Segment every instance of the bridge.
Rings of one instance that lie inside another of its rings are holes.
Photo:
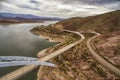
[[[61,54],[65,51],[75,46],[80,43],[85,39],[84,35],[83,35],[78,32],[68,30],[64,30],[64,31],[76,34],[80,36],[81,38],[81,39],[74,42],[66,46],[51,53],[40,59],[37,59],[38,60],[37,61],[41,61],[42,62],[43,61],[44,62],[49,60]],[[91,40],[100,35],[100,34],[95,32],[91,32],[89,33],[93,33],[97,35],[91,38],[87,41],[87,46],[94,58],[95,57],[96,59],[96,60],[109,69],[113,72],[114,72],[119,75],[120,75],[120,70],[118,69],[114,66],[102,58],[98,55],[97,55],[97,53],[91,48],[90,44]],[[39,66],[35,65],[28,65],[29,66],[25,66],[10,73],[0,78],[0,80],[15,80],[24,75],[25,74],[26,74]],[[24,58],[24,59],[22,60],[27,61],[27,59],[32,62],[33,60],[33,63],[33,64],[37,64],[35,63],[34,62],[35,61],[36,61],[36,58]],[[13,60],[19,60],[17,61],[21,60],[20,61],[23,59],[19,58],[18,59],[14,58],[8,59],[10,58],[7,59],[8,61],[12,59]],[[47,66],[51,66],[52,65],[53,67],[53,64],[47,64],[45,62],[44,66],[46,64]],[[2,58],[2,60],[1,61],[5,59],[7,58]],[[43,63],[40,64],[43,65]],[[23,63],[26,64],[28,63]],[[94,56],[96,55],[98,56]],[[29,62],[28,64],[30,64]],[[22,62],[21,63],[22,65]]]
[[[61,54],[67,50],[73,47],[82,42],[85,38],[83,35],[78,32],[67,30],[64,31],[68,32],[79,35],[81,38],[81,39],[74,42],[58,50],[51,53],[40,59],[37,59],[37,61],[41,61],[42,62],[43,61],[44,62],[49,60]],[[19,78],[25,74],[26,74],[38,67],[37,65],[28,65],[26,66],[25,66],[10,73],[0,78],[0,80],[15,80]],[[51,66],[52,65],[53,67],[53,64],[48,64],[47,62],[48,65],[46,66]],[[34,60],[33,61],[35,60],[32,58],[28,58],[30,60]],[[21,60],[21,58],[17,59],[20,60]],[[13,58],[12,58],[13,60],[15,59]],[[26,60],[28,59],[26,58],[27,59],[23,59]],[[46,64],[45,62],[44,66]]]
[[[38,59],[33,57],[29,57],[17,56],[0,56],[0,62],[7,61],[34,61]]]
[[[37,58],[30,57],[26,57],[14,56],[0,56],[0,67],[7,67],[14,66],[27,65],[43,65],[50,66],[54,67],[55,65],[51,63],[45,62],[43,62],[37,61]]]

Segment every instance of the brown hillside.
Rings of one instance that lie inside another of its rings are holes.
[[[56,27],[57,29],[57,25],[58,25],[62,25],[63,27],[61,28],[72,30],[78,30],[78,31],[82,30],[91,29],[101,33],[107,33],[115,31],[119,31],[120,29],[120,10],[116,10],[118,11],[115,11],[107,13],[94,16],[93,16],[82,18],[76,17],[78,18],[72,18],[61,21],[57,23],[56,24],[55,28]]]
[[[113,32],[108,34],[99,36],[96,40],[96,43],[95,43],[97,50],[101,56],[102,56],[108,60],[110,62],[119,68],[120,68],[120,31],[116,31],[118,32]]]
[[[59,29],[62,28],[62,29],[70,29],[70,30],[76,30],[77,28],[76,26],[82,25],[80,23],[82,19],[84,19],[79,17],[71,18],[70,19],[66,19],[61,21],[57,23],[56,23],[56,26],[54,27],[59,28]],[[75,23],[75,26],[74,23]],[[63,24],[61,25],[61,24]],[[63,26],[62,26],[63,25]]]
[[[93,30],[91,29],[104,34],[102,35],[94,40],[94,45],[93,43],[96,52],[102,56],[107,60],[111,60],[108,62],[113,62],[115,63],[114,65],[118,67],[119,69],[120,65],[118,65],[120,62],[120,58],[117,56],[120,56],[120,47],[118,43],[120,42],[120,10],[117,11],[115,11],[108,13],[94,16],[90,16],[85,18],[81,18],[79,17],[67,19],[59,22],[55,24],[44,26],[39,26],[32,29],[31,32],[45,38],[45,39],[49,39],[50,41],[54,41],[61,42],[54,46],[49,48],[44,52],[46,54],[38,54],[39,59],[40,58],[50,54],[51,53],[63,48],[67,45],[71,44],[75,44],[73,42],[81,38],[77,36],[75,36],[75,35],[71,33],[71,34],[67,32],[61,31],[61,29],[66,29],[79,31],[86,30]],[[111,72],[105,67],[96,61],[94,57],[91,55],[89,50],[87,46],[86,45],[87,40],[93,36],[93,34],[87,34],[83,33],[83,34],[86,38],[82,42],[75,46],[70,49],[67,50],[60,55],[50,60],[50,62],[51,62],[57,65],[57,67],[56,68],[46,67],[40,67],[38,74],[38,80],[119,80],[119,77],[112,72]],[[104,54],[102,55],[100,54],[104,52]],[[103,33],[109,33],[109,34],[105,34]],[[50,74],[47,72],[51,72]],[[111,33],[108,32],[113,32]]]

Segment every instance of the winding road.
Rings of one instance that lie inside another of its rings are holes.
[[[87,43],[86,43],[88,48],[91,53],[92,56],[101,64],[107,68],[111,71],[115,73],[119,76],[120,76],[120,69],[111,64],[104,59],[100,56],[93,50],[91,46],[92,42],[92,40],[99,36],[100,34],[95,32],[93,33],[97,35],[93,37],[88,40]]]
[[[86,43],[89,50],[94,58],[100,63],[113,72],[120,76],[120,70],[105,60],[100,56],[92,49],[91,44],[92,40],[96,38],[96,37],[100,35],[101,34],[94,32],[90,32],[95,34],[97,35],[93,37],[88,40],[87,43]],[[70,44],[58,50],[51,53],[40,59],[37,60],[39,61],[47,61],[61,54],[67,50],[75,46],[80,43],[85,39],[84,35],[80,34],[79,32],[67,30],[63,30],[66,32],[68,32],[76,34],[80,36],[81,38],[81,39]],[[33,65],[27,65],[29,66],[25,66],[10,73],[0,78],[0,80],[15,80],[26,74],[34,69],[38,67],[39,66]]]
[[[67,50],[73,47],[82,42],[85,38],[83,35],[78,32],[67,30],[65,30],[63,31],[68,32],[76,34],[80,36],[81,38],[81,39],[70,44],[58,50],[53,52],[54,53],[51,53],[48,55],[40,59],[37,60],[40,61],[47,61],[61,54]],[[0,80],[15,80],[26,74],[39,66],[35,65],[27,65],[29,66],[25,66],[10,73],[0,78]]]

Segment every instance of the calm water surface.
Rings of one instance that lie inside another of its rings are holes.
[[[36,57],[37,53],[41,50],[47,48],[56,44],[57,43],[52,43],[47,41],[47,40],[41,38],[29,32],[29,30],[36,26],[43,25],[47,25],[52,23],[56,23],[54,22],[46,22],[42,23],[32,23],[16,24],[0,24],[0,56],[25,56]],[[23,78],[19,79],[20,80],[36,80],[36,74],[37,70],[35,70],[30,73],[24,76]],[[5,68],[0,68],[0,77],[18,68],[20,67],[7,67]]]

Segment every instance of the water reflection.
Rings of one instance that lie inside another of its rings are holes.
[[[50,22],[45,22],[47,23],[35,23],[29,24],[31,23],[25,24],[16,24],[4,25],[0,25],[0,55],[5,56],[5,55],[9,55],[14,56],[14,55],[21,56],[34,56],[32,55],[36,56],[36,53],[40,50],[48,47],[53,45],[55,43],[51,43],[45,40],[40,38],[40,37],[34,35],[29,32],[30,29],[36,26],[45,24],[45,25],[49,23]]]
[[[43,25],[45,25],[50,24],[55,22],[46,22],[44,23],[33,23],[17,24],[0,24],[0,56],[30,56],[35,57],[40,50],[44,49],[53,45],[57,43],[51,43],[46,40],[43,39],[37,36],[36,36],[29,32],[29,30],[36,26]],[[9,67],[7,68],[0,68],[0,77],[18,68],[19,67]],[[32,78],[29,78],[29,80],[34,80],[32,79],[37,80],[35,79],[36,77],[36,71],[34,71],[31,73],[28,74],[30,75],[24,76],[24,79],[22,78],[18,80],[24,80],[28,79],[28,76]]]

